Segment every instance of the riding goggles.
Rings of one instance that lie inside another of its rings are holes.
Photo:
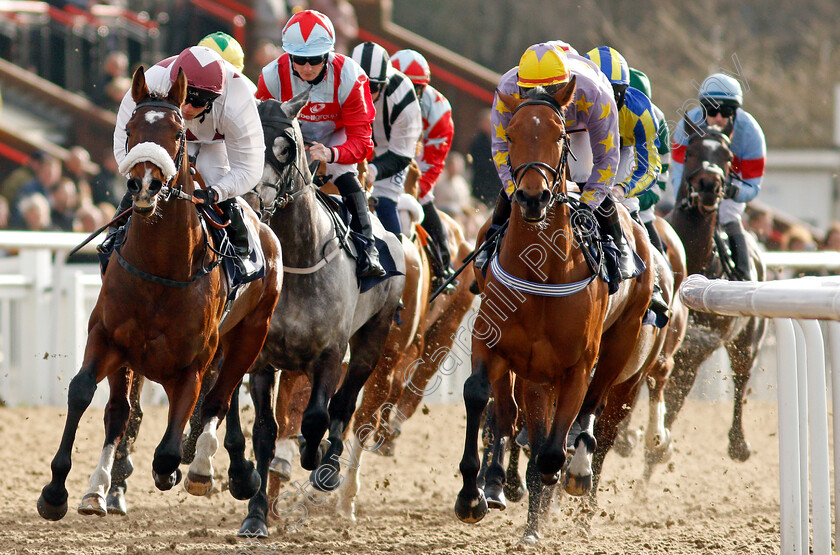
[[[729,106],[721,105],[713,105],[704,103],[703,105],[707,117],[714,117],[719,114],[725,118],[730,118],[734,116],[737,108]]]
[[[188,88],[187,91],[185,102],[190,104],[196,108],[200,108],[209,107],[219,95],[208,91],[198,89]]]
[[[325,62],[327,55],[323,54],[318,56],[301,56],[291,55],[290,58],[293,63],[302,66],[308,64],[313,67]]]

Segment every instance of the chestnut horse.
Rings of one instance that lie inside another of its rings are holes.
[[[700,128],[690,136],[687,147],[683,181],[678,192],[676,206],[668,216],[668,220],[682,240],[686,249],[688,274],[701,274],[711,278],[727,278],[719,251],[725,244],[716,235],[718,210],[731,169],[732,153],[729,148],[732,125],[731,121],[724,129],[714,126]],[[750,448],[744,436],[742,414],[746,387],[766,331],[766,320],[762,318],[722,316],[703,312],[689,311],[690,325],[682,346],[675,355],[676,366],[665,392],[666,413],[666,425],[670,427],[680,410],[695,381],[699,367],[722,345],[727,351],[733,375],[734,393],[733,419],[729,434],[729,455],[733,460],[744,461],[750,456]],[[766,273],[758,248],[750,234],[746,234],[750,247],[750,253],[759,281],[764,281]],[[694,124],[686,121],[685,130],[694,129]]]
[[[516,181],[510,224],[486,279],[477,271],[483,296],[472,337],[472,373],[463,386],[467,418],[465,447],[460,467],[464,483],[455,503],[456,516],[465,522],[477,522],[485,516],[489,505],[501,504],[502,487],[486,489],[487,496],[476,486],[480,463],[477,443],[481,417],[492,391],[496,400],[495,418],[500,437],[511,437],[517,412],[512,397],[512,373],[523,379],[525,411],[532,456],[526,474],[530,500],[524,542],[538,542],[539,515],[547,505],[543,493],[551,493],[567,460],[567,437],[573,425],[578,432],[570,445],[576,450],[565,474],[565,490],[574,496],[588,493],[592,482],[592,456],[596,449],[595,424],[606,403],[608,393],[633,358],[654,285],[654,271],[645,271],[635,279],[622,281],[614,295],[609,295],[608,284],[593,274],[577,241],[572,221],[591,217],[567,193],[564,176],[567,147],[563,107],[569,103],[575,90],[575,78],[551,97],[539,86],[522,99],[498,92],[499,99],[513,114],[506,130],[510,145],[509,158]],[[634,223],[624,208],[618,210],[629,242],[649,270],[653,267],[651,248],[644,228]],[[488,470],[488,483],[502,468],[499,463]],[[538,265],[531,262],[541,249]]]
[[[214,472],[211,459],[217,448],[216,427],[228,411],[232,392],[258,355],[266,337],[282,283],[281,246],[268,227],[259,223],[254,212],[246,208],[246,214],[258,229],[266,264],[264,277],[245,285],[227,316],[223,316],[229,289],[219,264],[219,256],[209,245],[192,196],[194,187],[186,157],[186,125],[179,108],[186,98],[187,80],[180,70],[167,96],[150,95],[141,66],[134,74],[131,92],[137,106],[127,125],[127,154],[123,170],[130,175],[127,189],[132,193],[134,214],[123,244],[110,255],[118,260],[108,265],[98,299],[89,321],[88,336],[82,368],[69,385],[67,420],[59,449],[52,462],[52,478],[37,501],[40,516],[54,521],[63,517],[67,509],[66,479],[71,467],[71,455],[78,423],[92,399],[98,382],[108,377],[111,395],[105,410],[106,443],[78,512],[86,514],[106,515],[105,495],[109,488],[115,449],[126,429],[130,405],[128,395],[135,373],[162,384],[170,403],[168,426],[154,456],[152,468],[155,485],[165,491],[179,483],[183,431],[196,403],[207,369],[217,355],[224,359],[218,377],[203,404],[201,418],[202,434],[184,486],[191,493],[202,496],[211,490]],[[241,444],[226,444],[230,454],[230,491],[238,499],[250,499],[259,487],[259,478],[252,463],[244,458],[244,439]]]

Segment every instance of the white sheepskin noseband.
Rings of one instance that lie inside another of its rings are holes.
[[[124,159],[120,164],[118,169],[121,174],[128,177],[130,170],[137,164],[143,162],[151,162],[161,169],[167,183],[174,177],[177,173],[173,159],[165,149],[157,143],[149,142],[144,142],[136,145],[129,151]]]

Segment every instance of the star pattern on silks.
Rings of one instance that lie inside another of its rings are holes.
[[[332,35],[329,31],[329,27],[325,25],[321,17],[310,13],[308,13],[309,17],[300,17],[297,22],[299,24],[301,35],[305,41],[307,41],[312,31],[316,25],[322,26],[331,37]]]
[[[507,157],[508,153],[503,151],[499,151],[493,156],[493,160],[497,167],[501,167],[507,163]]]
[[[507,141],[506,132],[503,125],[499,124],[494,126],[495,136],[495,138],[498,138]]]
[[[615,148],[615,138],[612,132],[613,131],[609,131],[606,138],[597,144],[603,144],[605,147],[605,152],[609,152],[613,148]]]
[[[498,99],[495,106],[495,110],[500,114],[503,114],[510,111],[503,101],[500,99]]]
[[[601,105],[602,110],[599,119],[603,119],[610,115],[611,111],[611,105],[609,102],[605,102],[605,103]]]
[[[599,174],[600,174],[599,178],[599,182],[606,182],[615,175],[615,172],[609,164],[606,169],[602,169],[598,170]]]
[[[542,43],[535,45],[531,49],[537,56],[537,61],[541,60],[544,55],[548,52],[555,51],[556,47],[548,43]]]
[[[583,112],[589,115],[589,108],[595,104],[594,102],[587,102],[586,100],[585,95],[582,91],[580,97],[575,103],[578,112]]]

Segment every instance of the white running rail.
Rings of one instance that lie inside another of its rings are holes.
[[[813,554],[833,554],[831,547],[829,453],[823,333],[818,320],[827,321],[831,357],[834,446],[834,468],[840,467],[840,379],[840,277],[810,277],[769,282],[731,282],[723,280],[710,280],[697,274],[687,278],[680,289],[681,300],[691,309],[725,315],[766,317],[774,319],[777,342],[777,360],[780,482],[781,554],[809,554],[809,453],[812,500]],[[835,512],[835,542],[840,538],[840,520]],[[835,499],[840,499],[840,490],[835,479]]]

